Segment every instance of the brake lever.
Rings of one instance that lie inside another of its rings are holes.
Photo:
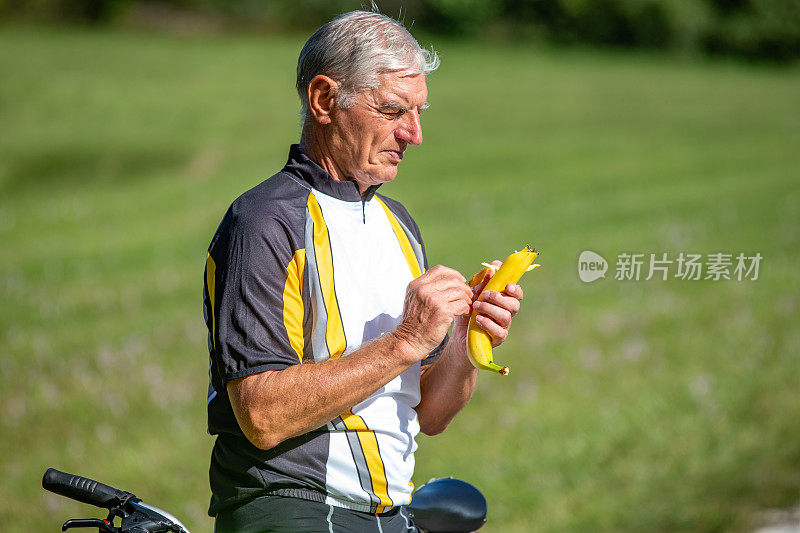
[[[119,529],[111,525],[108,520],[94,519],[68,519],[62,526],[62,532],[66,531],[71,528],[98,528],[100,533],[118,533]]]

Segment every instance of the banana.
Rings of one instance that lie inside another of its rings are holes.
[[[491,278],[487,283],[483,290],[502,292],[508,284],[516,284],[524,273],[541,265],[531,263],[538,257],[538,250],[527,245],[522,251],[509,255],[499,268],[483,263],[484,268],[471,279],[469,284],[472,288],[482,282],[490,270],[496,270]],[[491,337],[476,321],[477,311],[472,311],[469,324],[467,336],[468,355],[471,362],[476,368],[495,371],[502,375],[508,375],[509,367],[500,366],[493,362]]]

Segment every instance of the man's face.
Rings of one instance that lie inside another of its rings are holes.
[[[350,107],[345,109],[338,107],[331,114],[331,134],[329,138],[329,148],[339,170],[344,173],[344,177],[356,179],[362,190],[369,186],[391,181],[396,177],[398,166],[408,145],[418,145],[422,143],[420,113],[427,105],[427,88],[424,74],[404,75],[400,73],[388,73],[379,75],[379,83],[376,88],[362,91],[356,94]]]

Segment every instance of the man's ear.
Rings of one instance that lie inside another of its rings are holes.
[[[335,102],[338,85],[334,80],[327,76],[323,75],[317,75],[311,81],[308,86],[308,97],[310,113],[319,124],[329,124],[331,121],[331,114],[333,106]]]

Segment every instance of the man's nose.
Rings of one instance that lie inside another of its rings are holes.
[[[395,137],[408,143],[414,145],[419,145],[423,142],[420,114],[417,111],[411,110],[404,115],[402,124],[395,131]]]

